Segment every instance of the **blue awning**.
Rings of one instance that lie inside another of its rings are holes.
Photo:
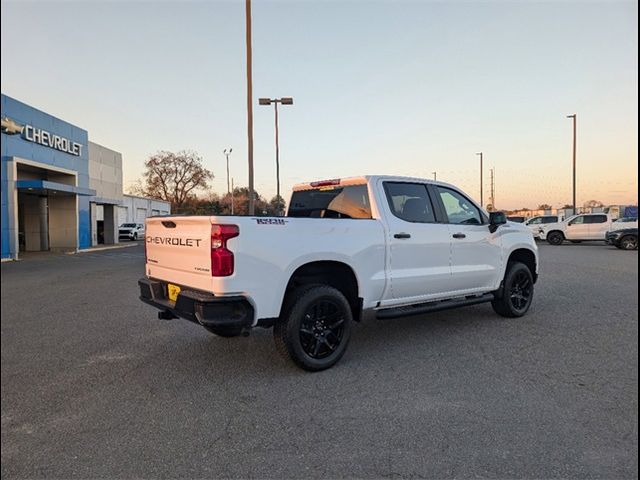
[[[34,191],[38,193],[46,193],[53,192],[89,196],[96,196],[96,190],[65,184],[44,180],[18,180],[16,183],[16,187],[21,190],[25,190]]]

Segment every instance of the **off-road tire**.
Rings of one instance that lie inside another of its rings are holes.
[[[526,265],[520,262],[509,262],[504,278],[501,298],[495,298],[491,303],[495,312],[502,316],[509,318],[514,318],[524,316],[530,307],[533,298],[534,288],[533,274]],[[526,299],[520,298],[521,297],[526,297]]]
[[[284,357],[291,360],[302,369],[309,371],[318,371],[328,369],[338,362],[345,352],[350,338],[352,320],[352,312],[349,303],[343,294],[331,286],[314,284],[301,287],[288,294],[283,307],[281,317],[274,327],[274,339],[277,351]],[[321,315],[323,310],[332,314]],[[313,323],[313,328],[308,327]]]

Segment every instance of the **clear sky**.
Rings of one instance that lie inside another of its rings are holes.
[[[478,151],[485,152],[485,199],[489,190],[489,167],[496,170],[496,204],[498,208],[535,207],[542,202],[558,206],[571,202],[571,122],[565,115],[578,114],[578,204],[593,198],[609,203],[637,203],[638,55],[638,10],[636,2],[589,2],[253,1],[254,111],[256,190],[269,198],[275,193],[273,108],[256,106],[259,96],[293,96],[296,104],[280,109],[281,176],[283,193],[296,182],[371,173],[431,176],[459,185],[477,199],[479,190]],[[244,1],[213,2],[87,1],[3,1],[1,20],[1,91],[88,130],[91,140],[123,153],[125,187],[140,176],[144,159],[157,150],[194,149],[215,173],[214,189],[220,193],[227,189],[223,148],[232,147],[232,174],[238,186],[247,183]]]

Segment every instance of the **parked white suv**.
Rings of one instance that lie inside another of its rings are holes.
[[[119,240],[125,239],[130,240],[136,240],[141,239],[145,237],[145,225],[138,223],[126,223],[119,226]]]
[[[140,300],[159,309],[159,319],[183,318],[199,324],[212,333],[226,337],[247,334],[252,327],[273,327],[277,349],[305,370],[328,369],[343,356],[349,340],[352,322],[371,317],[386,319],[488,302],[499,315],[519,318],[529,310],[538,273],[538,249],[526,225],[507,222],[503,212],[487,213],[455,186],[423,179],[385,176],[367,176],[302,184],[294,187],[286,217],[216,216],[182,216],[147,218],[145,277],[139,280]]]
[[[533,217],[525,221],[525,225],[527,225],[533,234],[534,238],[539,238],[541,226],[553,223],[557,223],[560,219],[557,215],[543,215],[539,216]]]
[[[542,225],[539,231],[539,238],[545,240],[552,245],[560,245],[566,240],[575,243],[579,243],[583,241],[605,241],[605,236],[607,231],[611,230],[612,220],[609,215],[602,213],[593,213],[591,214],[583,214],[571,216],[562,222]]]

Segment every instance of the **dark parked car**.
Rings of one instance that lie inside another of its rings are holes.
[[[605,238],[606,243],[616,246],[618,248],[626,250],[634,250],[638,248],[638,228],[628,228],[619,230],[607,232]]]

